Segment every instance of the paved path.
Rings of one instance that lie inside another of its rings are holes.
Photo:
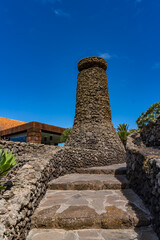
[[[47,192],[32,217],[32,228],[26,240],[110,240],[115,240],[119,239],[124,240],[158,240],[158,239],[151,226],[151,219],[150,214],[139,197],[129,188],[129,184],[125,176],[125,165],[123,164],[111,165],[113,166],[84,169],[80,169],[77,174],[66,175],[53,180],[49,183]]]

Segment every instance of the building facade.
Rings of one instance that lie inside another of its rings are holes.
[[[0,138],[2,139],[19,142],[27,142],[41,144],[54,145],[58,145],[59,142],[60,144],[60,139],[61,135],[65,129],[60,127],[55,126],[42,123],[36,122],[35,121],[27,123],[15,120],[0,117]]]

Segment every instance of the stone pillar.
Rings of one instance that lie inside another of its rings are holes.
[[[27,142],[41,144],[41,129],[33,127],[27,130]]]
[[[89,57],[81,60],[78,64],[78,68],[79,72],[78,77],[77,87],[76,106],[76,110],[73,128],[66,144],[66,146],[77,148],[95,150],[102,156],[111,160],[114,159],[113,163],[114,162],[120,162],[125,160],[125,150],[123,145],[117,133],[113,126],[111,119],[111,113],[107,79],[106,71],[107,67],[107,62],[103,58],[97,57]]]

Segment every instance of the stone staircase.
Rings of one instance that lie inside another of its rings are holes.
[[[32,228],[26,240],[118,240],[158,240],[158,239],[151,226],[151,215],[144,205],[141,199],[130,189],[128,180],[126,178],[125,173],[126,171],[125,164],[117,164],[111,166],[82,169],[77,170],[77,173],[63,176],[53,180],[48,185],[48,189],[46,194],[32,217],[31,224]]]

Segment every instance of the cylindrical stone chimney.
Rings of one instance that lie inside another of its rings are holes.
[[[110,104],[106,71],[107,67],[107,62],[103,58],[97,57],[88,57],[81,60],[78,64],[78,70],[79,70],[77,86],[76,107],[75,119],[74,120],[74,125],[71,131],[71,133],[67,141],[66,146],[74,147],[77,148],[95,150],[111,160],[114,159],[113,163],[117,161],[117,162],[124,161],[125,154],[125,150],[123,145],[120,139],[113,126],[111,119],[111,113]]]

